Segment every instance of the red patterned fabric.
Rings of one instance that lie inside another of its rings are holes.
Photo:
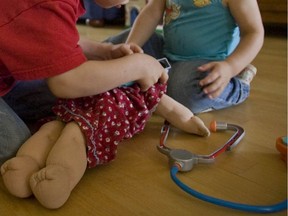
[[[166,90],[166,85],[160,84],[156,84],[147,91],[142,93],[136,83],[132,87],[120,87],[98,95],[74,99],[59,99],[57,105],[52,109],[62,121],[67,122],[74,121],[78,123],[86,137],[87,145],[87,155],[88,167],[91,168],[97,165],[106,163],[112,160],[116,157],[117,147],[122,140],[130,138],[134,135],[143,131],[147,121],[156,107],[161,97]]]

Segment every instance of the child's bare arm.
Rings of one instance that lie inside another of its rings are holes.
[[[234,70],[239,72],[250,63],[256,56],[259,52],[263,44],[264,38],[264,30],[260,13],[257,2],[257,0],[240,0],[242,1],[234,0],[228,0],[228,6],[240,29],[241,40],[239,44],[233,53],[228,57],[226,61],[233,66]],[[253,14],[253,16],[250,15]]]
[[[134,43],[140,45],[138,46],[143,46],[144,44],[149,38],[152,35],[160,21],[162,20],[164,12],[165,6],[165,0],[150,0],[137,17],[134,23],[126,42],[129,43]]]
[[[209,75],[199,82],[201,86],[206,86],[203,90],[210,98],[214,98],[218,97],[229,82],[231,78],[235,76],[243,70],[256,56],[259,52],[263,44],[264,35],[264,31],[258,6],[256,0],[226,0],[226,3],[240,28],[241,39],[239,44],[235,50],[225,61],[219,62],[211,62],[200,67],[199,66],[199,71],[212,71]]]
[[[133,54],[116,59],[104,61],[88,61],[77,67],[67,72],[47,79],[47,82],[53,94],[61,98],[71,98],[95,95],[104,92],[128,82],[135,81],[139,84],[142,90],[145,91],[159,80],[162,84],[167,81],[168,77],[167,73],[157,60],[152,57],[145,54]]]

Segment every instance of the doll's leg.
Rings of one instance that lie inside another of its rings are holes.
[[[178,128],[186,132],[196,134],[202,136],[209,136],[210,132],[201,119],[196,116],[187,108],[170,97],[164,94],[161,98],[161,99],[157,107],[155,112],[164,118],[173,125]]]
[[[23,198],[31,195],[32,193],[29,183],[30,176],[35,172],[44,167],[48,153],[54,144],[58,137],[64,125],[61,121],[53,121],[45,124],[32,136],[21,146],[17,153],[15,157],[5,162],[1,167],[1,172],[3,179],[5,185],[9,192],[15,196]]]
[[[35,196],[42,205],[48,208],[54,209],[62,206],[66,202],[69,197],[71,192],[82,177],[86,169],[87,164],[86,153],[86,143],[85,138],[79,126],[74,121],[66,125],[57,141],[51,150],[47,159],[46,167],[31,176],[30,183],[31,188]]]

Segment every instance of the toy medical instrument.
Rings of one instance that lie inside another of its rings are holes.
[[[281,211],[287,208],[287,199],[277,204],[266,206],[250,205],[237,203],[224,200],[205,195],[194,190],[190,188],[179,180],[176,175],[180,171],[186,172],[192,170],[195,164],[202,163],[212,163],[218,155],[226,151],[230,151],[241,141],[245,134],[245,132],[243,128],[237,125],[220,122],[213,121],[210,125],[210,129],[212,132],[228,130],[235,132],[228,141],[221,147],[212,153],[208,155],[200,155],[194,154],[186,150],[180,149],[172,149],[166,146],[166,142],[170,129],[170,125],[166,120],[161,130],[160,142],[158,146],[157,144],[157,149],[168,157],[171,168],[170,173],[172,179],[176,185],[189,194],[201,200],[217,205],[229,208],[245,211],[259,213],[271,213]]]
[[[162,59],[157,59],[158,61],[166,71],[168,73],[171,68],[171,66],[167,58],[160,58]]]

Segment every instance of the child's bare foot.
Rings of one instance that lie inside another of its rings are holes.
[[[250,85],[251,82],[255,76],[257,72],[257,68],[251,64],[250,64],[242,70],[237,76],[240,80],[248,85]]]
[[[1,174],[3,178],[4,183],[8,191],[13,195],[20,198],[24,198],[28,197],[32,195],[32,192],[30,187],[29,180],[32,174],[36,172],[40,169],[37,163],[33,158],[26,156],[18,156],[20,157],[15,157],[5,162],[1,167]]]
[[[34,195],[41,204],[47,208],[54,209],[61,207],[65,203],[69,197],[71,192],[70,184],[70,180],[68,171],[64,167],[57,165],[49,165],[38,172],[32,175],[30,179],[30,185]]]

